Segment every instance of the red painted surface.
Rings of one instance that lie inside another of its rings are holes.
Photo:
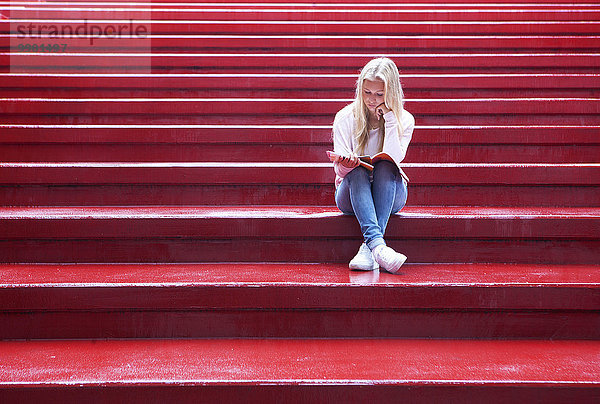
[[[0,184],[71,184],[108,184],[112,178],[116,184],[205,184],[209,185],[222,184],[326,184],[331,185],[334,177],[333,169],[330,163],[296,162],[245,162],[235,163],[229,162],[133,163],[65,163],[0,163]],[[503,164],[477,163],[471,164],[459,163],[409,163],[402,165],[413,183],[419,185],[453,185],[457,184],[482,185],[510,184],[515,185],[600,185],[600,163],[588,164]]]
[[[62,239],[20,239],[0,241],[0,256],[4,262],[72,263],[85,262],[113,263],[221,262],[225,260],[239,262],[334,262],[347,264],[356,253],[361,241],[358,227],[343,238],[310,239],[285,237],[263,237],[227,239],[217,239],[200,235],[189,238],[169,237],[146,238]],[[595,264],[599,262],[600,241],[593,239],[568,238],[564,239],[517,239],[509,238],[493,239],[463,238],[423,239],[387,238],[389,245],[407,255],[411,263],[437,262],[442,263],[465,262],[525,263],[542,264]],[[350,227],[357,225],[352,222],[348,222]]]
[[[279,114],[300,115],[323,115],[332,116],[352,100],[348,99],[320,99],[318,103],[311,99],[239,99],[184,98],[166,99],[147,98],[73,99],[63,98],[37,99],[6,99],[0,99],[0,104],[4,114],[55,114],[70,115],[89,114],[93,115],[110,114],[138,114],[193,115],[197,116],[218,114],[223,115],[272,115],[274,110]],[[415,114],[472,115],[496,115],[509,113],[519,115],[533,114],[546,115],[560,114],[569,115],[587,115],[600,113],[600,98],[578,99],[531,99],[509,98],[507,99],[483,99],[405,100]]]
[[[353,217],[341,215],[334,207],[165,207],[3,208],[0,224],[5,240],[0,245],[4,262],[167,262],[264,261],[345,262],[354,255],[359,241],[359,233],[356,221]],[[463,208],[407,207],[400,216],[393,217],[388,228],[388,242],[411,257],[411,262],[511,262],[534,263],[597,263],[599,250],[597,208]]]
[[[335,72],[354,74],[371,59],[371,55],[362,53],[354,55],[329,53],[319,54],[309,52],[298,54],[282,54],[247,52],[235,54],[209,53],[192,53],[180,54],[160,52],[153,52],[150,59],[152,69],[160,69],[161,73],[173,71],[179,73],[186,68],[197,72],[196,66],[202,66],[203,72],[220,73],[272,73],[285,72],[290,73],[305,72],[331,73]],[[433,69],[440,73],[481,73],[482,71],[504,73],[534,72],[545,73],[589,73],[596,74],[600,65],[600,55],[593,53],[580,54],[564,52],[518,54],[514,53],[440,54],[420,54],[392,53],[388,54],[404,72],[430,74]],[[106,54],[92,55],[72,53],[51,54],[34,54],[23,57],[12,56],[12,69],[17,72],[24,68],[30,71],[53,71],[62,72],[66,69],[79,72],[81,67],[94,68],[98,71],[122,71],[136,67],[148,69],[148,55],[134,54]],[[8,54],[0,52],[0,57]]]
[[[138,144],[100,142],[88,143],[37,143],[17,144],[0,142],[0,151],[4,162],[141,162],[209,162],[289,162],[292,155],[297,162],[322,162],[326,151],[331,149],[333,145],[320,143],[308,144],[265,144],[258,140],[255,144],[213,143],[158,143]],[[417,143],[418,139],[413,139],[415,143],[411,144],[404,162],[409,163],[427,162],[432,163],[506,163],[508,159],[512,163],[584,163],[595,161],[600,152],[600,145],[546,145],[524,144],[520,145],[482,144],[437,144]],[[481,204],[475,200],[471,203],[475,205]],[[412,186],[417,183],[413,180]]]
[[[0,142],[0,206],[55,204],[54,208],[0,208],[0,260],[10,262],[105,262],[111,265],[0,265],[0,339],[133,338],[127,341],[5,341],[0,343],[0,401],[39,402],[165,402],[269,401],[454,402],[594,402],[600,400],[599,216],[598,157],[600,121],[598,91],[598,5],[530,3],[439,4],[429,0],[416,4],[296,4],[173,4],[157,3],[78,4],[29,2],[24,9],[10,11],[13,18],[143,19],[152,21],[151,55],[115,48],[119,40],[97,40],[94,47],[87,46],[88,38],[70,40],[67,54],[0,55],[0,71],[23,74],[0,74],[2,120]],[[406,161],[412,181],[409,204],[465,207],[410,206],[390,221],[388,243],[410,257],[399,275],[349,272],[346,267],[361,241],[355,218],[342,216],[332,204],[331,166],[319,163],[329,144],[332,115],[352,97],[354,76],[374,52],[391,55],[400,67],[410,109],[419,124]],[[7,21],[0,25],[0,41],[9,41]],[[488,163],[476,167],[433,163]],[[303,165],[267,164],[291,159]],[[472,339],[522,339],[522,341],[476,341]],[[166,164],[123,164],[147,160]],[[110,204],[155,205],[114,207]]]
[[[222,205],[288,205],[291,200],[297,205],[320,206],[334,206],[334,188],[331,184],[317,185],[214,185],[129,185],[57,185],[5,186],[0,189],[0,204],[15,206],[63,206],[134,205],[211,205],[217,201]],[[449,205],[454,206],[500,206],[583,207],[596,207],[600,196],[600,188],[592,186],[558,185],[554,186],[492,185],[488,186],[450,185],[425,185],[411,184],[407,204],[411,206]]]
[[[548,21],[593,21],[597,15],[597,9],[591,9],[566,7],[562,9],[522,9],[505,7],[488,10],[466,9],[455,10],[436,7],[423,10],[400,9],[372,10],[357,9],[349,10],[344,7],[326,10],[317,10],[307,7],[287,9],[278,7],[259,9],[253,7],[225,8],[221,10],[204,7],[191,8],[163,7],[157,6],[120,11],[114,7],[96,7],[88,9],[74,10],[67,7],[56,7],[50,8],[36,5],[18,13],[13,13],[13,17],[23,17],[41,19],[124,19],[145,20],[197,20],[200,15],[202,19],[211,20],[234,21],[254,20],[277,21],[417,21]]]
[[[4,327],[0,334],[1,338],[103,338],[244,337],[345,337],[525,338],[586,339],[599,337],[600,324],[597,270],[593,266],[471,265],[407,265],[401,277],[378,272],[368,273],[349,272],[346,265],[306,264],[250,264],[112,265],[4,265],[0,274],[0,301],[4,310],[1,316]]]
[[[271,74],[229,74],[225,75],[193,73],[187,74],[131,74],[109,75],[82,73],[64,74],[44,74],[0,73],[0,86],[7,88],[17,88],[21,89],[34,88],[36,94],[45,89],[51,89],[54,93],[62,90],[71,92],[75,89],[82,88],[99,91],[105,88],[126,90],[132,93],[135,89],[144,88],[151,90],[164,89],[199,89],[224,90],[261,89],[291,90],[320,88],[320,90],[327,89],[327,95],[336,90],[343,90],[352,95],[355,87],[356,75],[310,74],[299,75]],[[450,89],[456,91],[467,89],[492,89],[496,91],[503,89],[523,90],[528,89],[584,89],[600,87],[600,74],[504,74],[500,75],[488,74],[445,75],[441,74],[426,74],[416,75],[400,74],[404,90],[408,94],[412,94],[419,89],[437,90],[442,89]],[[228,80],[228,86],[224,89],[221,80]]]
[[[494,34],[507,35],[558,35],[569,36],[585,34],[596,34],[600,28],[600,21],[547,21],[535,24],[529,21],[499,21],[495,23],[477,21],[467,24],[463,22],[449,21],[369,21],[357,22],[341,21],[334,23],[327,21],[296,21],[291,24],[281,24],[281,21],[265,21],[257,19],[253,21],[184,21],[155,20],[146,25],[153,34],[187,35],[192,34],[247,34],[254,35],[258,34],[275,35],[308,35],[331,34],[344,35],[348,33],[364,35],[438,35],[442,32],[446,35],[490,35]],[[103,30],[114,24],[112,21],[90,20],[89,23],[99,27]],[[32,23],[37,25],[37,20],[22,19],[18,21],[26,26]],[[9,34],[9,27],[7,25],[3,30],[0,26],[0,33]],[[153,42],[154,47],[158,44]]]
[[[4,326],[0,333],[2,339],[78,339],[151,338],[396,338],[452,339],[597,340],[600,336],[600,321],[597,312],[589,311],[536,310],[403,309],[243,309],[154,309],[59,310],[55,311],[33,310],[1,313],[0,318]]]
[[[330,206],[334,204],[333,171],[329,163],[223,163],[32,163],[0,163],[0,183],[5,184],[0,190],[0,202],[6,205],[158,205],[187,205],[192,204],[211,205],[218,201],[223,205],[287,205],[291,200],[296,205],[323,205]],[[405,170],[411,178],[408,205],[549,206],[596,206],[600,196],[598,187],[600,167],[590,164],[579,165],[451,164],[407,164]]]
[[[296,126],[284,125],[252,125],[240,126],[211,124],[204,126],[164,124],[116,125],[77,125],[73,124],[59,125],[46,124],[38,125],[26,124],[0,125],[4,135],[0,138],[0,144],[57,144],[61,145],[72,143],[87,145],[101,143],[134,145],[143,144],[177,144],[186,147],[197,144],[207,147],[207,145],[263,144],[268,145],[284,143],[297,145],[316,144],[331,147],[331,122],[321,125],[309,125],[305,124]],[[528,126],[521,125],[479,126],[471,125],[426,127],[417,123],[408,154],[415,145],[429,144],[465,146],[471,144],[484,145],[554,145],[562,147],[566,145],[581,145],[579,152],[585,153],[585,149],[594,145],[600,145],[600,140],[597,135],[600,126],[569,125],[549,126],[538,125]],[[504,162],[512,156],[505,156]]]
[[[6,387],[27,387],[56,385],[141,384],[209,384],[242,383],[258,384],[267,383],[290,384],[410,384],[417,385],[440,384],[500,385],[513,384],[580,386],[594,386],[599,383],[600,365],[600,343],[596,341],[459,341],[383,340],[234,340],[183,340],[4,342],[1,347],[4,365],[0,373]]]
[[[568,36],[540,35],[536,37],[512,35],[445,36],[425,35],[421,37],[412,35],[331,35],[324,33],[320,35],[270,35],[266,36],[246,35],[201,35],[197,34],[183,35],[169,35],[151,34],[147,37],[151,42],[151,51],[174,48],[194,51],[221,48],[235,50],[255,50],[266,51],[271,49],[275,52],[285,52],[295,48],[300,52],[318,49],[330,50],[339,49],[350,49],[354,51],[371,52],[376,49],[385,49],[402,47],[410,51],[425,50],[433,52],[441,50],[461,51],[481,48],[499,50],[520,48],[524,49],[557,51],[564,50],[568,51],[575,47],[591,53],[600,47],[597,36],[572,35]],[[93,40],[95,51],[108,51],[123,48],[136,48],[129,36],[121,38],[98,38]],[[91,36],[61,39],[72,52],[83,52],[90,49]],[[54,39],[45,35],[41,38]]]
[[[595,265],[518,265],[494,264],[407,264],[401,277],[382,272],[360,272],[348,271],[347,266],[338,264],[241,264],[203,264],[109,265],[87,264],[65,265],[44,265],[24,264],[0,266],[0,300],[5,310],[50,310],[74,307],[79,309],[156,308],[169,309],[209,308],[230,309],[251,308],[365,308],[496,309],[597,310],[600,306],[600,272]],[[540,293],[530,294],[535,288]]]

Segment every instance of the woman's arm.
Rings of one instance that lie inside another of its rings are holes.
[[[385,135],[383,151],[392,156],[397,165],[404,160],[414,129],[415,121],[413,115],[404,110],[401,117],[402,121],[400,125],[395,115],[391,110],[383,115],[385,121]]]
[[[349,125],[347,117],[341,116],[339,112],[333,124],[333,136],[334,152],[343,157],[349,157],[345,159],[340,158],[334,161],[334,171],[338,177],[343,178],[353,169],[359,165],[358,157],[354,152],[352,146],[352,127]]]

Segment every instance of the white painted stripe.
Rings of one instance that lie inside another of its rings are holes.
[[[139,78],[197,78],[224,77],[267,78],[357,78],[357,74],[331,74],[323,73],[319,74],[303,73],[294,74],[282,73],[171,73],[154,73],[150,74],[138,73],[0,73],[0,77],[110,77]],[[400,74],[400,78],[492,78],[504,77],[515,78],[522,77],[533,78],[578,77],[600,77],[600,74],[584,73],[506,73],[456,74],[452,73],[450,74]]]
[[[35,56],[58,57],[70,56],[121,57],[133,58],[148,57],[199,57],[222,58],[233,58],[237,59],[244,58],[297,58],[301,57],[322,59],[327,58],[372,58],[373,54],[354,54],[350,53],[330,54],[286,53],[243,53],[231,54],[209,53],[114,53],[108,52],[104,53],[100,52],[93,53],[79,52],[72,53],[66,52],[59,53],[37,52],[1,52],[0,56],[10,56],[14,57],[23,56]],[[525,58],[526,57],[587,57],[600,57],[600,53],[452,53],[454,54],[446,53],[441,54],[437,53],[426,53],[422,54],[388,54],[387,57],[400,59],[417,58],[459,58],[488,57],[492,58],[505,57]]]
[[[8,162],[6,163],[0,163],[0,168],[306,168],[319,167],[324,168],[333,166],[331,163],[309,162],[310,163],[296,162],[58,162],[30,163]],[[402,168],[550,168],[600,168],[600,163],[403,163]]]

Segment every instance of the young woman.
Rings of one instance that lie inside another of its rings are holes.
[[[376,58],[367,63],[362,70],[357,82],[355,100],[336,114],[333,126],[333,136],[334,150],[337,156],[332,158],[336,175],[335,183],[336,187],[335,200],[338,207],[343,213],[355,215],[360,225],[364,240],[357,254],[350,262],[349,269],[364,270],[375,270],[381,267],[390,273],[396,273],[407,257],[387,246],[383,236],[390,216],[403,208],[407,198],[407,184],[406,177],[398,165],[404,159],[414,128],[414,117],[403,108],[403,94],[396,65],[389,58]],[[373,155],[383,151],[394,161],[382,160],[376,163],[372,172],[359,165],[358,155]]]

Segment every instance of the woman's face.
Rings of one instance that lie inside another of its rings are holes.
[[[385,86],[383,81],[377,80],[373,81],[365,79],[363,82],[363,89],[362,94],[363,100],[368,109],[371,114],[375,114],[375,110],[377,106],[384,102],[385,98]]]

